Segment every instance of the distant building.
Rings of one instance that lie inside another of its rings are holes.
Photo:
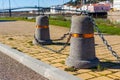
[[[32,10],[28,12],[31,14],[37,14],[37,11],[36,10]]]
[[[108,12],[111,8],[110,4],[108,3],[97,3],[99,4],[94,4],[94,11],[97,12]]]
[[[56,6],[52,6],[50,10],[50,13],[56,14],[54,13],[61,13],[63,6],[64,5],[54,5]]]
[[[106,12],[110,10],[111,8],[111,3],[105,2],[99,2],[101,3],[90,4],[84,5],[80,8],[83,10],[91,12]]]
[[[54,13],[52,14],[59,13],[75,13],[77,9],[77,8],[78,7],[67,4],[64,4],[66,5],[56,5],[51,7],[50,13]]]
[[[113,0],[113,9],[116,10],[120,10],[120,0]]]
[[[95,4],[91,4],[79,5],[80,6],[76,5],[78,6],[73,6],[69,4],[62,5],[58,5],[52,6],[50,12],[53,13],[64,13],[62,12],[67,13],[80,13],[80,11],[84,11],[93,12],[107,12],[111,9],[111,5],[112,5],[110,2],[106,1],[102,2],[96,3]]]
[[[94,5],[90,4],[88,7],[88,11],[91,12],[95,12],[94,7]]]

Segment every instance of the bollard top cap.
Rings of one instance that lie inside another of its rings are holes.
[[[37,17],[36,18],[36,25],[43,26],[48,26],[49,24],[49,20],[47,16],[42,15]]]
[[[94,26],[92,21],[90,17],[86,15],[79,16],[73,15],[75,16],[72,16],[71,30],[71,33],[86,34],[89,33],[94,33],[94,29],[93,26]]]

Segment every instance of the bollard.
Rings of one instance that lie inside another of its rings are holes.
[[[70,67],[79,68],[89,68],[97,66],[99,62],[98,58],[96,58],[95,53],[94,35],[94,31],[93,24],[89,17],[84,15],[85,16],[72,16],[71,32],[71,40],[70,49],[70,53],[67,59],[66,60],[66,65]]]
[[[50,40],[49,27],[49,20],[47,16],[42,16],[44,15],[36,17],[36,28],[34,38],[36,39],[33,40],[33,44],[37,44],[35,45],[42,44],[50,44],[53,42]]]

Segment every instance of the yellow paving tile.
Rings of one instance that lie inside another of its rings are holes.
[[[60,58],[65,58],[63,59],[67,58],[67,55],[61,55]]]
[[[76,76],[85,80],[85,79],[89,79],[94,77],[96,77],[87,73],[83,73],[83,74],[76,75]]]
[[[101,76],[101,75],[95,72],[88,72],[89,74],[99,77],[97,76]]]
[[[54,63],[63,62],[61,61],[65,62],[65,59],[57,59],[50,61]]]
[[[119,66],[120,67],[119,65],[117,69],[117,66],[115,69],[113,66],[113,69],[108,69],[112,72],[118,72],[119,71],[120,72]]]
[[[48,57],[46,58],[41,58],[41,60],[46,61],[51,61],[56,59],[53,57]]]
[[[120,72],[115,73],[112,75],[117,76],[120,78]]]
[[[69,68],[68,67],[64,65],[65,66],[60,66],[59,68],[63,70],[65,70],[65,68]]]
[[[100,77],[95,78],[91,79],[88,80],[114,80],[112,78],[104,77],[106,76],[102,76]]]
[[[116,79],[120,79],[120,77],[115,76],[112,74],[106,76],[115,80]]]
[[[80,69],[76,72],[79,73],[86,73],[92,71],[89,69]]]
[[[104,71],[96,72],[97,73],[102,75],[102,76],[112,73],[111,71],[105,70]]]

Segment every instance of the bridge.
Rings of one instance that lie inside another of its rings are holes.
[[[35,7],[30,6],[26,7],[20,7],[8,9],[0,9],[0,12],[12,10],[10,11],[14,10],[25,9],[27,10],[28,9],[40,9],[38,10],[47,9],[51,9],[48,7]]]
[[[13,13],[14,13],[14,11],[28,11],[29,9],[38,11],[38,14],[28,14],[28,13],[27,14],[18,14],[18,13],[17,14],[14,14],[16,17],[17,15],[23,16],[24,15],[24,16],[31,16],[32,15],[32,16],[35,16],[39,14],[42,13],[42,14],[46,12],[48,12],[50,14],[50,9],[54,9],[60,11],[61,13],[66,13],[65,11],[72,11],[72,12],[75,12],[79,14],[81,14],[81,12],[86,13],[87,12],[89,14],[94,16],[99,15],[102,16],[105,15],[106,18],[107,12],[93,12],[93,13],[89,12],[89,11],[82,11],[82,10],[58,9],[58,8],[50,8],[50,7],[37,7],[37,6],[26,6],[26,7],[17,7],[17,8],[11,8],[11,9],[0,9],[0,16],[3,13],[5,14],[6,13],[7,16],[9,15],[9,16],[12,16]],[[25,9],[25,10],[22,10],[22,9]],[[20,9],[21,9],[21,10]]]

